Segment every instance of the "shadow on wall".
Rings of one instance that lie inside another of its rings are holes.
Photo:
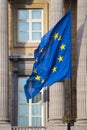
[[[79,28],[77,34],[78,34],[77,37],[77,46],[78,46],[77,49],[77,70],[78,68],[79,60],[80,52],[82,41],[82,40],[84,33],[85,27],[87,20],[87,14],[84,21],[84,22]],[[78,45],[78,44],[79,44],[80,45]]]
[[[7,0],[10,2],[18,4],[25,3],[32,4],[34,0]]]

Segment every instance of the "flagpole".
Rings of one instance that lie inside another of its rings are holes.
[[[71,130],[71,125],[69,121],[67,124],[67,130]]]
[[[70,92],[70,111],[69,109],[70,113],[70,117],[68,118],[70,118],[68,122],[67,123],[67,130],[71,130],[71,126],[72,118],[72,79],[68,82],[70,82],[70,86],[69,84],[70,90],[69,88]]]
[[[69,87],[70,87],[69,91],[70,89],[70,108],[69,112],[70,110],[70,114],[69,117],[70,115],[69,119],[70,118],[68,122],[67,123],[67,130],[71,130],[71,126],[72,118],[72,79],[69,80],[70,84]],[[70,11],[71,10],[72,2],[72,0],[70,0],[69,7]]]
[[[69,121],[67,121],[67,130],[71,130],[71,126],[72,118],[72,79],[69,80],[70,84],[69,82],[69,87],[70,99],[70,103],[69,116]],[[69,3],[69,10],[71,10],[72,2],[72,0],[70,0]]]
[[[72,113],[73,115],[72,109],[73,111],[72,106],[72,80],[70,78],[68,81],[69,89],[68,87],[69,93],[69,100],[70,98],[69,103],[69,107],[66,112],[67,112],[67,115],[63,117],[62,121],[64,121],[62,122],[67,124],[67,130],[71,130],[71,125],[73,122]]]

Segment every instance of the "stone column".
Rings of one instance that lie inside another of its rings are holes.
[[[77,66],[77,121],[75,125],[75,129],[78,130],[87,130],[87,0],[78,0],[77,9],[77,63],[78,61]]]
[[[62,122],[62,119],[64,115],[64,89],[63,82],[58,82],[60,83],[56,83],[51,86],[50,85],[49,92],[49,121],[47,126],[47,130],[66,130],[66,124],[65,126]],[[51,12],[50,16],[50,20],[51,24],[50,22],[51,27],[53,27],[63,15],[63,0],[51,0],[51,4],[50,2],[51,7],[50,12]]]
[[[7,21],[7,17],[8,1],[6,0],[0,0],[0,130],[10,130],[9,119],[8,114],[9,116],[8,105],[9,107],[8,102],[8,41],[7,36],[8,38],[7,32],[7,28],[8,26]]]

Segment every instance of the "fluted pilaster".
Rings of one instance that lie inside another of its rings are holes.
[[[51,0],[51,7],[50,12],[51,10],[50,19],[51,23],[50,21],[50,27],[53,27],[58,21],[62,16],[63,14],[63,7],[64,3],[63,0]]]
[[[77,16],[78,14],[77,21],[77,30],[78,28],[77,33],[78,31],[77,38],[77,62],[78,60],[77,67],[77,121],[76,126],[77,126],[76,130],[87,130],[87,0],[78,0],[78,9]]]
[[[60,123],[62,118],[64,115],[64,87],[62,82],[58,82],[60,83],[55,83],[55,84],[51,86],[50,91],[50,95],[49,93],[50,98],[49,107],[50,105],[49,112],[49,120],[52,121],[54,120]]]
[[[7,31],[8,24],[7,21],[7,17],[8,1],[6,0],[0,0],[0,129],[3,130],[9,130],[8,127],[8,125],[3,125],[6,124],[7,124],[9,120],[8,113],[8,40],[7,36],[8,38]]]
[[[49,89],[50,89],[49,92],[49,121],[48,125],[47,130],[51,130],[55,129],[56,130],[61,129],[59,130],[64,130],[64,126],[62,122],[62,119],[64,115],[64,89],[63,82],[58,82],[60,83],[56,83],[52,85]],[[64,4],[63,0],[51,0],[50,19],[51,23],[50,24],[52,28],[58,21],[62,17],[63,13],[63,4]]]

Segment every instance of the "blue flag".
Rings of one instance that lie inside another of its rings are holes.
[[[26,82],[24,87],[25,93],[27,100],[34,97],[35,95],[39,93],[40,90],[44,87],[50,86],[51,85],[56,82],[67,79],[67,78],[71,78],[72,73],[71,64],[72,64],[71,61],[71,13],[70,11],[64,16],[63,16],[61,20],[48,32],[42,37],[41,42],[38,47],[35,51],[34,55],[35,59],[35,60],[32,71],[31,75],[28,78]]]

